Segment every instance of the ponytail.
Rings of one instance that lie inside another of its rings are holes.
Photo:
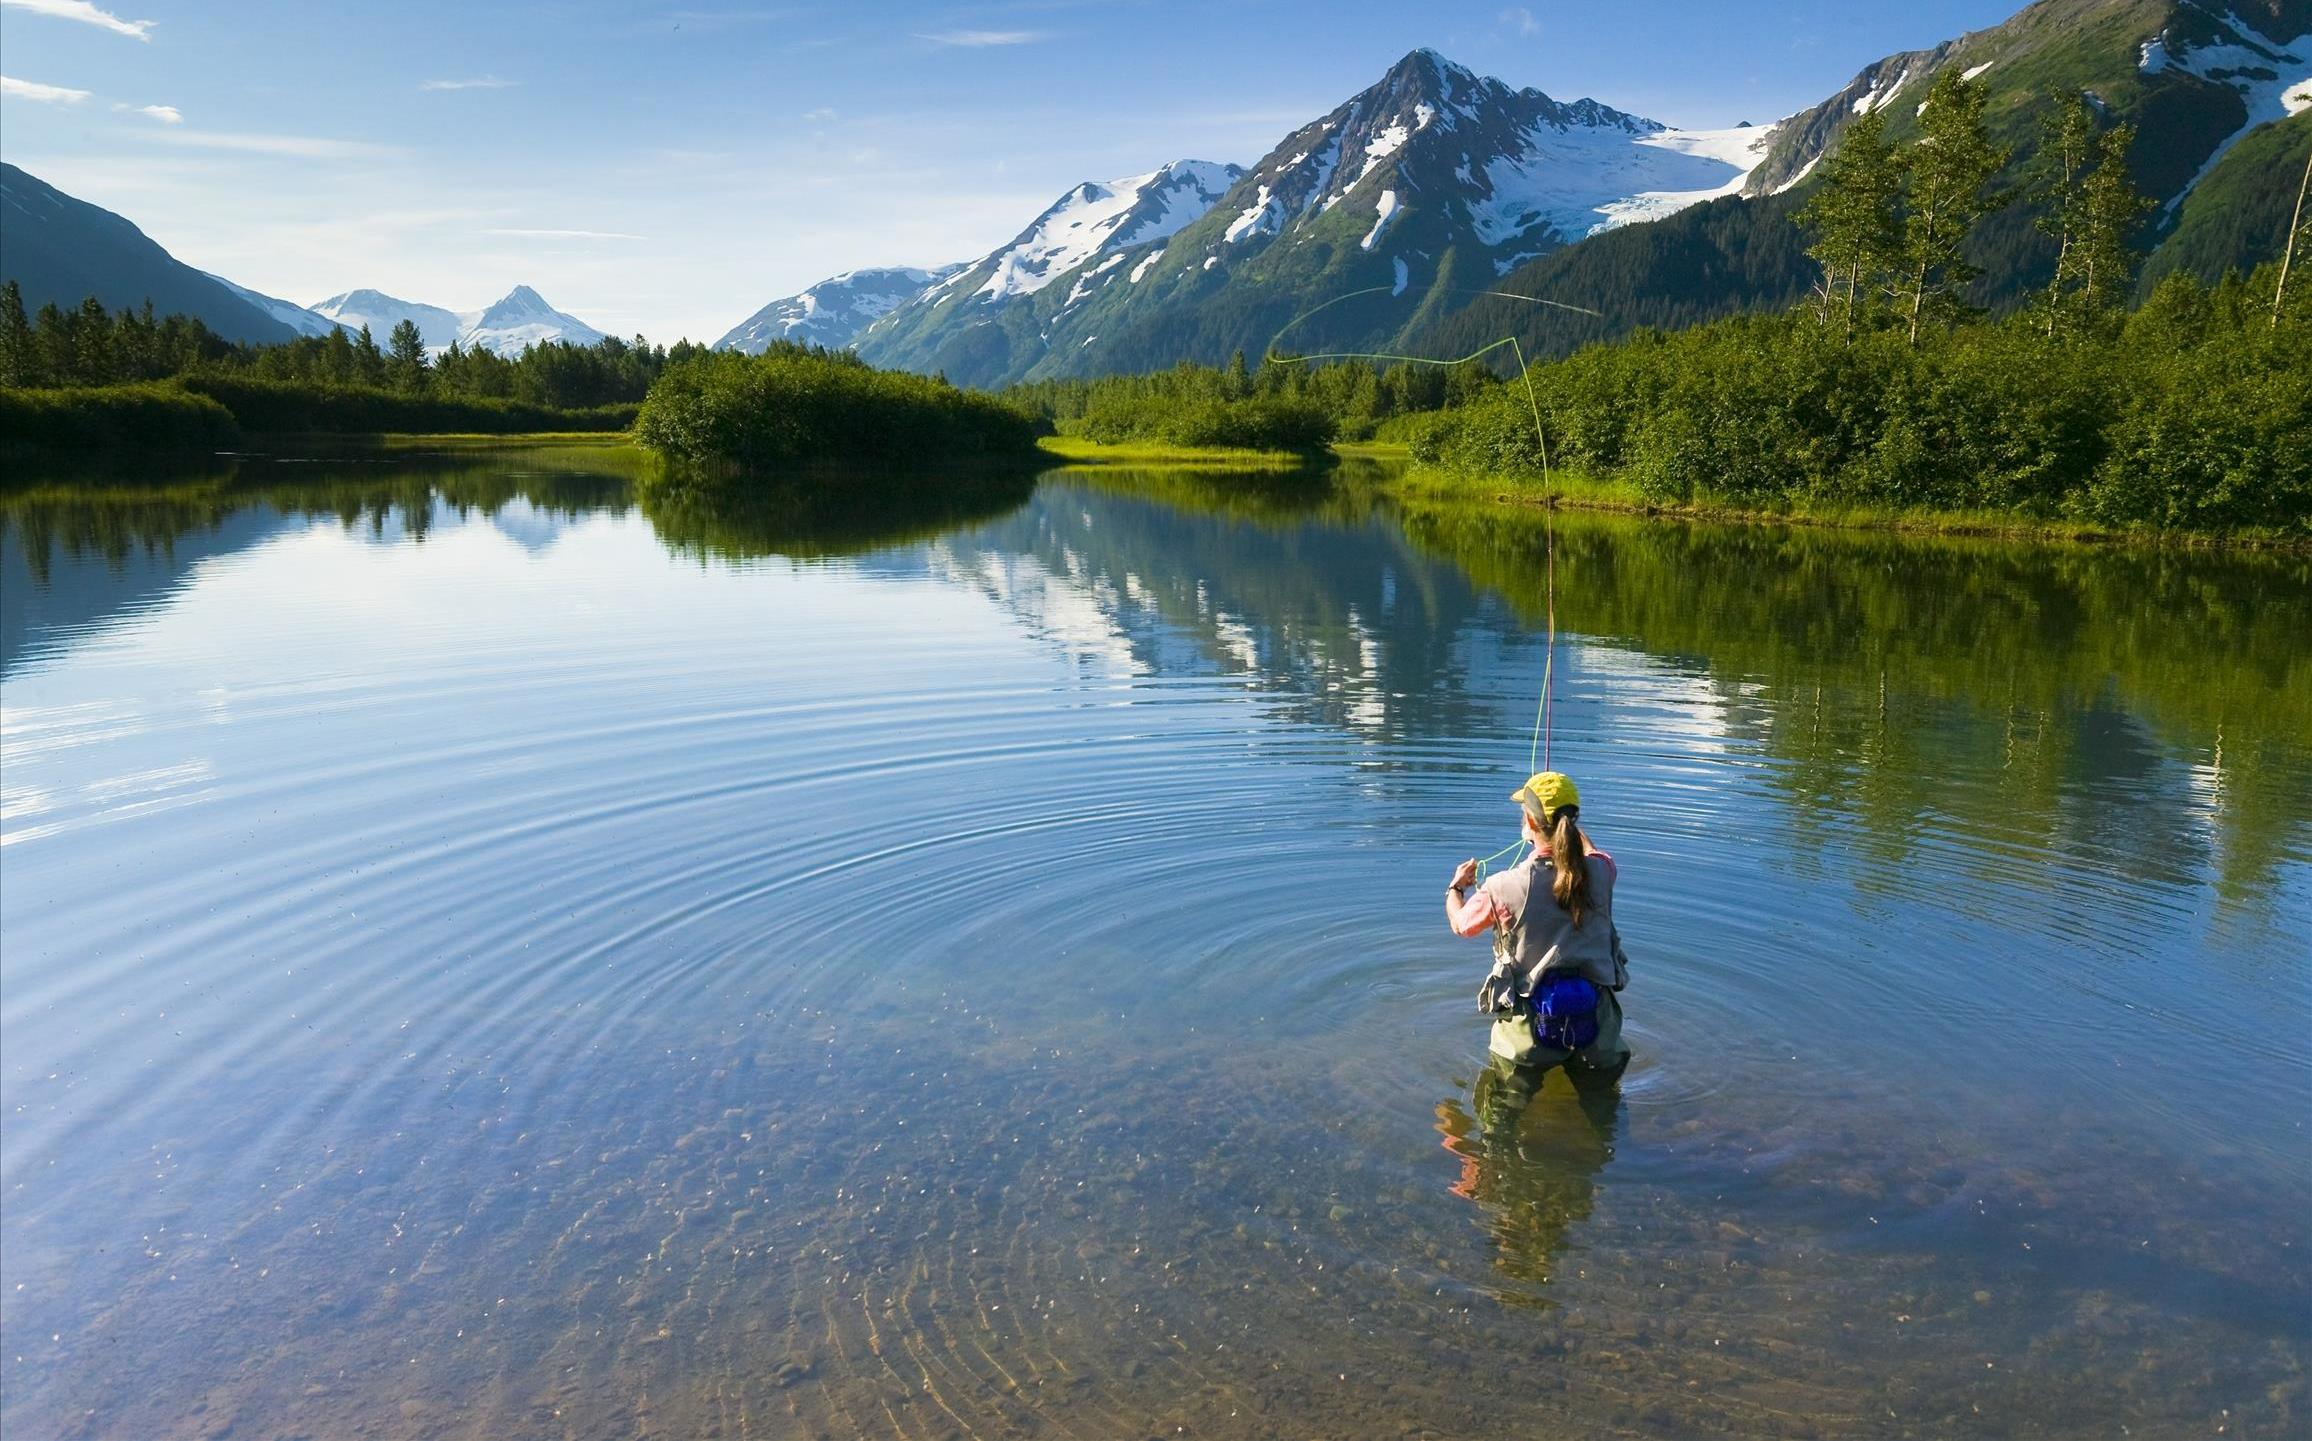
[[[1555,876],[1552,889],[1556,904],[1568,914],[1577,930],[1592,905],[1586,848],[1578,822],[1578,805],[1564,805],[1545,821]]]

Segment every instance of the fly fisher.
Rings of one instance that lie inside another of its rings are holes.
[[[1595,848],[1579,823],[1580,797],[1573,780],[1560,772],[1535,773],[1510,798],[1520,806],[1522,837],[1533,850],[1524,860],[1477,883],[1478,862],[1466,860],[1455,870],[1446,895],[1447,922],[1463,938],[1493,933],[1496,963],[1479,991],[1479,1009],[1494,1018],[1488,1050],[1513,1065],[1544,1067],[1570,1062],[1599,1070],[1618,1071],[1629,1059],[1617,995],[1627,984],[1627,963],[1611,909],[1617,867],[1611,855]]]

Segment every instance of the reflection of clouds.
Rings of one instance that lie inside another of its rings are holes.
[[[196,802],[212,792],[218,775],[212,762],[202,759],[99,778],[81,783],[67,799],[35,788],[0,792],[0,846],[19,844],[83,826],[127,819]],[[34,815],[45,818],[25,824]]]
[[[1561,657],[1572,662],[1570,678],[1578,684],[1595,678],[1614,691],[1612,706],[1617,726],[1634,726],[1651,740],[1673,742],[1678,749],[1691,753],[1725,757],[1733,750],[1726,739],[1737,727],[1723,684],[1646,654],[1586,640],[1573,640],[1560,636]]]

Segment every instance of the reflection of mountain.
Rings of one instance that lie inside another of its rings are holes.
[[[489,518],[493,527],[532,555],[542,554],[558,541],[571,522],[569,516],[541,509],[525,497],[516,497],[494,511]]]
[[[1289,714],[1376,739],[1413,733],[1465,733],[1482,721],[1481,703],[1461,681],[1472,662],[1464,630],[1486,604],[1458,574],[1420,556],[1386,515],[1314,494],[1302,515],[1286,504],[1248,520],[1219,507],[1189,508],[1071,477],[1048,479],[1030,504],[1000,524],[945,537],[931,548],[933,570],[1012,609],[1034,630],[1079,653],[1106,655],[1134,671],[1202,670],[1251,675],[1287,702]],[[1215,481],[1218,496],[1231,495],[1231,481]]]
[[[1763,786],[1802,843],[1854,830],[1877,872],[1890,875],[1922,844],[1992,836],[2119,860],[2132,876],[2172,876],[2175,843],[2216,850],[2226,893],[2267,883],[2312,818],[2312,663],[2299,638],[2312,630],[2312,577],[2302,559],[1956,543],[1749,527],[1705,528],[1569,514],[1556,520],[1560,704],[1577,692],[1612,743],[1675,743],[1683,754],[1742,754],[1741,783]],[[1200,670],[1253,676],[1293,717],[1378,741],[1445,740],[1523,729],[1512,710],[1538,693],[1546,552],[1541,512],[1424,508],[1401,517],[1344,490],[1278,494],[1247,477],[1131,484],[1061,475],[1016,514],[878,565],[923,565],[1002,604],[1054,643],[1132,673]]]

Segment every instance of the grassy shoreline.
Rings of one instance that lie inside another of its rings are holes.
[[[1406,468],[1386,484],[1399,498],[1533,508],[1554,507],[1685,522],[1756,525],[2108,546],[2197,549],[2246,549],[2312,553],[2312,538],[2258,529],[2216,532],[2125,527],[1999,511],[1909,509],[1859,504],[1742,505],[1703,495],[1681,503],[1647,500],[1632,483],[1601,480],[1581,472],[1557,471],[1547,492],[1538,481],[1491,475],[1474,476],[1422,465],[1406,457]]]
[[[1735,524],[2088,545],[2211,550],[2232,548],[2312,554],[2312,539],[2267,531],[2205,532],[2121,527],[2004,512],[1903,509],[1862,504],[1765,507],[1738,504],[1703,495],[1689,501],[1669,503],[1647,500],[1634,484],[1564,469],[1554,470],[1548,491],[1536,479],[1502,475],[1474,475],[1416,462],[1404,444],[1381,441],[1335,443],[1328,450],[1336,458],[1401,467],[1378,483],[1385,492],[1401,500],[1489,505],[1518,509],[1554,507],[1690,523]],[[1267,452],[1145,444],[1105,444],[1068,436],[1044,439],[1044,450],[1081,468],[1156,465],[1218,471],[1304,467],[1309,459],[1289,452]]]

